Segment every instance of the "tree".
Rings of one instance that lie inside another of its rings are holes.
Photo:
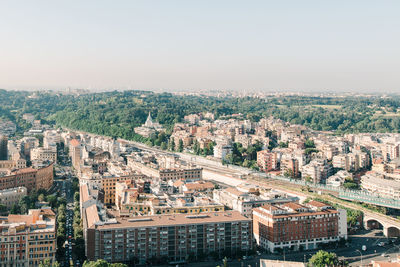
[[[315,144],[313,140],[309,139],[307,139],[305,143],[305,147],[308,148],[315,148]]]
[[[175,142],[174,138],[170,138],[170,140],[168,144],[169,148],[167,148],[171,151],[175,151]]]
[[[320,250],[310,258],[309,262],[311,266],[316,267],[327,267],[325,266],[332,267],[337,266],[339,262],[338,258],[336,254],[332,252],[332,253],[327,252],[323,250]]]
[[[41,202],[45,201],[45,197],[44,194],[40,194],[38,197],[38,201]]]
[[[80,198],[79,192],[77,192],[77,190],[74,194],[74,202],[78,202],[79,204]]]
[[[164,140],[161,144],[161,149],[163,150],[167,150],[167,144]]]
[[[183,152],[183,143],[182,139],[179,139],[178,150],[178,152]]]
[[[223,266],[226,267],[228,266],[228,261],[227,257],[224,257],[223,262]]]

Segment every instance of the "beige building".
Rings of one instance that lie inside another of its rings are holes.
[[[17,204],[21,198],[27,195],[27,188],[23,187],[16,187],[18,188],[13,188],[2,190],[0,190],[0,204],[2,204],[6,206],[9,210],[14,204]]]
[[[37,160],[44,161],[50,161],[55,163],[57,160],[57,153],[56,149],[52,149],[48,148],[39,147],[31,150],[31,161]]]
[[[157,164],[148,163],[136,161],[133,157],[128,157],[127,163],[128,167],[132,168],[132,169],[140,172],[147,176],[152,177],[158,178],[165,181],[170,180],[183,180],[181,179],[202,180],[202,168],[200,168],[183,165],[177,166],[179,167],[174,167],[173,164],[166,164],[165,168]]]
[[[56,247],[56,238],[55,213],[49,208],[43,208],[41,209],[31,209],[27,215],[10,215],[7,217],[2,218],[0,225],[0,266],[11,266],[32,267],[39,266],[40,262],[48,259],[51,263],[55,261]]]

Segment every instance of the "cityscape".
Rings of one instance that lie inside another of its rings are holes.
[[[400,267],[400,52],[399,16],[400,2],[391,0],[379,1],[256,0],[250,1],[223,0],[217,1],[141,0],[34,1],[0,1],[0,150],[0,267],[352,267]]]

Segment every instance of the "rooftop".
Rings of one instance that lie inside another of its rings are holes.
[[[98,224],[95,227],[100,230],[105,229],[103,230],[118,228],[136,228],[140,227],[163,226],[195,224],[218,223],[226,223],[236,221],[251,222],[251,219],[247,218],[242,215],[237,211],[227,211],[223,212],[219,212],[203,213],[194,215],[182,214],[165,215],[151,216],[143,216],[132,218],[116,218],[116,223],[110,224],[106,224],[102,225]]]

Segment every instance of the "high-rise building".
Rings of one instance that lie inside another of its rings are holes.
[[[8,160],[8,140],[7,136],[1,135],[0,136],[0,160]]]

